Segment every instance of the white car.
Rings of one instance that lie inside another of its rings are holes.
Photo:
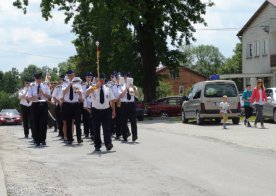
[[[266,90],[266,94],[268,98],[267,102],[264,105],[263,110],[263,114],[265,118],[272,119],[275,124],[276,122],[276,87],[272,87],[274,88],[267,88]]]

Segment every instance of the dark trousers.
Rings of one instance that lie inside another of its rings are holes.
[[[260,122],[262,126],[264,122],[263,111],[263,105],[255,104],[256,110],[256,115],[255,124],[257,124],[257,122]]]
[[[244,106],[245,114],[245,118],[247,119],[251,117],[253,112],[253,108],[250,106]]]
[[[112,143],[111,138],[111,126],[112,114],[111,109],[98,110],[94,108],[92,110],[93,121],[94,131],[94,144],[95,148],[100,148],[102,143],[101,140],[101,136],[100,131],[102,125],[103,130],[105,146],[106,146]]]
[[[116,115],[114,119],[112,119],[111,132],[112,134],[116,134],[117,137],[118,135],[118,137],[122,135],[121,132],[122,123],[121,120],[121,107],[117,107],[117,105],[115,109]]]
[[[48,106],[46,102],[39,102],[37,103],[32,103],[31,110],[33,119],[33,123],[34,127],[33,134],[34,140],[36,144],[39,144],[46,141],[47,130],[48,114]]]
[[[93,132],[92,127],[93,127],[92,123],[93,125],[92,121],[92,117],[88,110],[87,110],[83,108],[82,110],[83,122],[84,129],[84,133],[87,137],[88,136],[90,132],[91,136]]]
[[[75,121],[77,137],[77,140],[80,140],[81,138],[80,120],[81,116],[80,118],[81,113],[79,103],[72,103],[64,102],[62,105],[62,112],[66,121],[67,131],[67,138],[69,142],[71,142],[73,141],[72,124],[73,118]]]
[[[27,136],[29,135],[29,131],[30,127],[32,131],[32,127],[31,122],[32,124],[31,117],[31,107],[26,106],[24,105],[20,105],[21,109],[22,119],[23,121],[24,135]]]
[[[121,119],[122,125],[121,129],[122,133],[124,139],[127,139],[128,135],[128,120],[130,121],[131,125],[132,138],[133,137],[137,137],[137,128],[136,111],[136,107],[134,102],[122,102],[121,107]]]
[[[62,115],[61,106],[59,105],[58,104],[55,108],[56,119],[59,132],[59,136],[63,136],[62,137],[64,136],[63,131],[63,122]]]

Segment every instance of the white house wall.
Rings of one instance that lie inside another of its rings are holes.
[[[270,18],[269,16],[270,8],[271,7],[267,6],[266,7],[259,15],[251,24],[244,33],[242,38],[243,54],[243,73],[271,73],[270,60],[269,54],[263,56],[262,53],[263,44],[263,40],[268,39],[269,39],[269,34],[264,31],[264,27],[269,25]],[[246,54],[248,42],[253,44],[253,54],[252,58],[246,58]],[[259,41],[260,45],[260,53],[259,57],[255,57],[254,45],[255,41]],[[268,49],[269,47],[269,42],[268,44]]]

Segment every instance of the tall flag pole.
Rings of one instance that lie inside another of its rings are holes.
[[[99,41],[96,41],[96,56],[97,70],[98,78],[99,76],[100,71],[99,68],[100,70],[99,61],[100,56],[99,43],[100,45]]]

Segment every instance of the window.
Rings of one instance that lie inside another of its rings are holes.
[[[179,78],[179,70],[177,67],[176,69],[170,70],[170,78],[172,79]]]
[[[260,42],[259,41],[255,41],[255,47],[254,45],[255,49],[254,47],[255,54],[255,57],[259,57],[260,53]]]
[[[203,86],[199,86],[193,98],[194,99],[199,99],[201,97],[202,87]]]
[[[246,58],[252,58],[253,54],[253,48],[252,43],[248,43],[250,44],[247,44],[246,54]]]
[[[205,88],[204,95],[206,97],[221,97],[225,95],[229,97],[235,97],[237,96],[237,92],[236,88],[234,84],[222,84],[216,83],[218,84],[207,84]]]
[[[181,85],[179,87],[179,94],[183,94],[184,92],[184,87],[185,86]]]
[[[156,102],[159,104],[163,104],[161,105],[167,104],[167,100],[165,99],[161,99]]]
[[[262,48],[262,55],[264,56],[268,54],[268,39],[264,39],[262,45],[263,45]]]
[[[171,98],[168,100],[168,104],[171,105],[179,105],[179,102],[175,99],[177,98]]]
[[[266,96],[269,97],[272,97],[273,96],[273,91],[270,89],[268,89],[264,92],[266,92]],[[272,95],[272,96],[271,96],[271,95]]]

